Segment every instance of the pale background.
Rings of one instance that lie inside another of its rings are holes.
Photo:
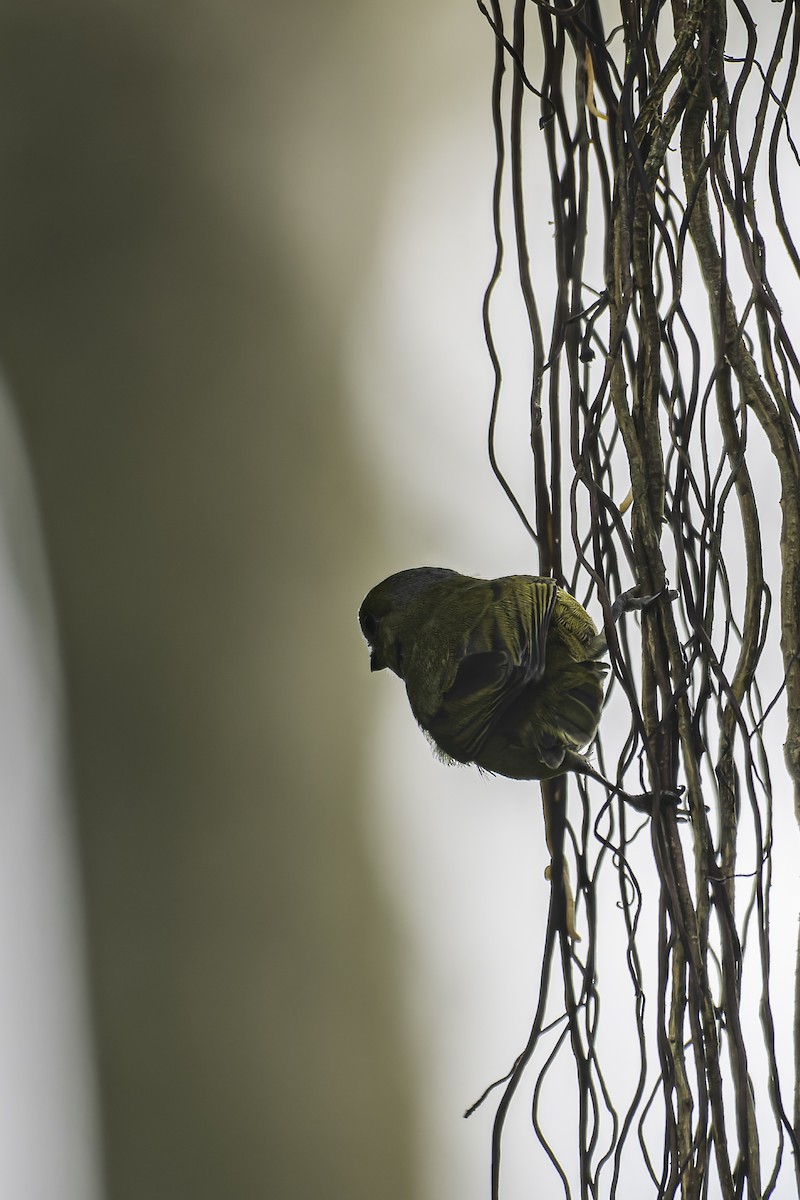
[[[490,266],[492,37],[476,6],[452,3],[148,3],[21,2],[0,8],[0,361],[29,448],[38,499],[34,502],[9,409],[0,430],[3,831],[0,854],[0,1193],[24,1200],[101,1200],[107,1200],[331,1196],[471,1200],[487,1195],[492,1103],[466,1123],[461,1113],[517,1056],[532,1021],[547,896],[539,790],[440,766],[415,728],[398,681],[370,673],[355,614],[370,585],[398,568],[427,561],[486,575],[537,568],[532,549],[489,471],[484,438],[492,382],[479,317]],[[502,443],[513,480],[525,491],[525,352],[520,314],[501,295],[499,329],[514,397]],[[533,1143],[524,1099],[515,1107],[506,1154],[507,1198],[560,1195]],[[788,823],[782,845],[790,903],[796,895],[796,836]],[[608,931],[609,979],[616,981],[619,919]],[[790,993],[789,952],[776,961],[778,992]],[[558,1122],[572,1100],[567,1083],[550,1107]],[[782,947],[794,943],[791,903]]]

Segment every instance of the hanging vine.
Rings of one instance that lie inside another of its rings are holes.
[[[800,8],[795,0],[759,10],[761,33],[743,0],[621,0],[606,31],[610,3],[478,0],[495,45],[492,105],[496,152],[493,214],[497,255],[484,306],[484,325],[495,376],[488,445],[491,466],[538,549],[538,569],[603,607],[613,673],[614,737],[602,726],[597,756],[620,786],[634,773],[655,799],[645,828],[619,800],[581,788],[580,821],[571,813],[565,778],[542,785],[554,866],[570,855],[584,942],[569,935],[563,870],[551,870],[552,899],[535,1018],[529,1041],[502,1087],[493,1136],[492,1198],[500,1197],[505,1119],[524,1079],[533,1077],[532,1125],[563,1194],[625,1196],[635,1170],[665,1197],[767,1196],[797,1180],[800,1070],[777,1048],[791,1042],[773,1016],[770,931],[775,809],[793,790],[795,818],[800,821],[800,419],[796,402],[800,365],[792,338],[800,266],[786,200],[800,186],[800,160],[789,122],[800,47]],[[497,290],[513,274],[505,260],[513,244],[515,286],[527,318],[532,364],[525,422],[530,437],[534,506],[528,513],[504,472],[496,425],[501,406],[513,404],[492,329]],[[608,1070],[607,967],[601,955],[601,877],[615,879],[627,971],[627,1039],[639,1062],[621,1100]],[[576,1089],[575,1152],[569,1161],[555,1149],[545,1108],[550,1076],[566,1056],[572,1061]],[[610,604],[631,583],[662,599],[635,624],[613,625]],[[551,225],[536,224],[530,163],[544,153],[549,173]],[[649,903],[657,942],[654,971],[643,965],[643,924]],[[769,761],[768,733],[780,723],[785,764]],[[664,795],[683,787],[687,820]],[[639,867],[644,830],[650,837],[647,881]],[[765,541],[775,545],[774,566],[765,569]]]

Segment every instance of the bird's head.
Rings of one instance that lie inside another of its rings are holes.
[[[405,570],[392,575],[374,587],[364,599],[359,612],[359,621],[362,632],[371,649],[371,671],[387,668],[403,678],[401,636],[407,611],[429,588],[458,573],[449,569],[434,567],[420,567]]]

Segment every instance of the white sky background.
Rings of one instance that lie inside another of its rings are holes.
[[[408,137],[404,154],[397,159],[372,278],[352,319],[350,366],[355,421],[393,539],[364,590],[392,571],[426,562],[488,577],[537,569],[536,553],[490,471],[485,444],[493,377],[481,330],[481,300],[494,257],[490,208],[494,148],[489,113],[491,37],[476,11],[466,10],[458,20],[486,42],[486,54],[471,70],[472,89],[440,95]],[[535,1006],[548,899],[547,862],[538,785],[513,782],[439,764],[414,724],[402,685],[386,671],[369,683],[377,715],[368,765],[370,806],[366,816],[381,873],[389,882],[407,937],[405,973],[411,1026],[424,1066],[422,1125],[424,1200],[484,1200],[488,1190],[491,1121],[500,1092],[467,1122],[461,1114],[490,1081],[504,1074],[526,1042]],[[766,738],[774,779],[778,838],[774,856],[772,999],[781,1036],[778,1060],[788,1062],[798,893],[798,837],[783,766],[780,708]],[[501,456],[519,495],[528,500],[528,337],[521,307],[511,305],[515,267],[508,225],[506,283],[494,311],[494,331],[501,343],[505,380]],[[613,871],[607,863],[608,887],[599,956],[600,986],[620,1084],[638,1061],[625,1015],[631,989],[625,965],[622,919],[613,896]],[[564,1195],[529,1126],[529,1095],[537,1073],[529,1069],[528,1088],[521,1087],[505,1128],[503,1200],[523,1200],[535,1180],[537,1200]],[[552,241],[542,244],[550,199],[545,165],[531,161],[537,141],[532,118],[528,127],[528,161],[542,185],[528,190],[533,275],[547,341]],[[765,570],[777,606],[779,508],[774,464],[767,452],[748,460],[764,513]],[[564,1162],[574,1161],[576,1107],[567,1074],[547,1092],[553,1131],[563,1126]],[[769,265],[790,326],[800,298],[797,278],[780,270],[777,243]],[[656,880],[646,833],[633,860],[638,879],[654,899]],[[620,1194],[649,1194],[652,1186],[635,1168],[636,1146],[629,1145],[630,1173]],[[768,700],[780,682],[777,649],[771,656],[776,674],[762,686]],[[746,972],[756,1013],[757,959]],[[739,562],[734,531],[725,555],[734,572]],[[655,944],[654,904],[648,905],[643,920]],[[698,291],[698,328],[702,327],[707,299]],[[757,1061],[752,1065],[757,1092],[764,1082]],[[758,34],[768,46],[769,36],[765,15]],[[557,967],[550,995],[561,996]],[[750,870],[745,847],[739,869]],[[763,186],[762,217],[770,207]],[[789,1103],[791,1077],[782,1080]]]

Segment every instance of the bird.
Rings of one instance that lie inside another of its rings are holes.
[[[483,771],[519,780],[545,780],[571,772],[593,778],[641,812],[652,816],[656,806],[653,792],[632,795],[600,774],[583,751],[596,737],[604,702],[607,642],[583,606],[552,578],[520,574],[488,579],[464,575],[447,567],[410,567],[388,577],[369,591],[359,610],[359,624],[370,649],[371,671],[389,669],[404,681],[412,713],[440,759],[447,763],[474,764]],[[679,592],[666,588],[654,595],[637,596],[637,587],[621,593],[610,608],[613,622],[624,612],[647,609],[663,598],[674,602]],[[685,788],[657,788],[662,801],[677,806]]]
[[[414,717],[444,762],[473,763],[484,771],[519,780],[543,780],[569,772],[596,774],[583,750],[596,736],[604,701],[607,643],[582,605],[553,579],[520,574],[485,580],[441,567],[417,567],[395,573],[371,589],[359,610],[360,627],[370,647],[372,672],[388,668],[403,680]]]

